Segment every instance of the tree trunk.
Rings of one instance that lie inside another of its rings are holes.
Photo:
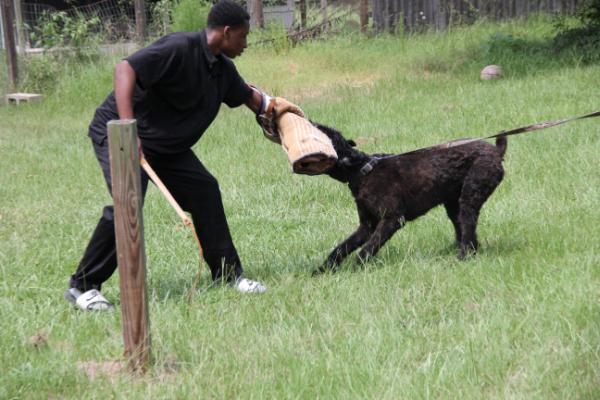
[[[12,0],[0,0],[2,20],[4,43],[6,54],[8,78],[9,90],[12,91],[16,90],[18,79],[18,64],[15,39],[14,34],[14,23],[12,5]]]
[[[143,44],[146,38],[146,17],[145,4],[144,0],[135,0],[134,5],[135,9],[136,29],[136,40],[141,44]]]

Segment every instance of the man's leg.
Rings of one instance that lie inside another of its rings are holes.
[[[202,164],[191,150],[185,153],[176,156],[148,158],[149,163],[183,209],[191,213],[194,224],[203,249],[205,259],[211,270],[213,280],[223,280],[234,283],[241,278],[243,270],[242,265],[234,245],[227,223],[218,182]],[[245,291],[264,291],[264,287],[259,284],[263,290],[242,290]]]
[[[102,283],[109,279],[114,272],[117,266],[115,233],[114,228],[114,211],[113,206],[106,206],[81,260],[76,272],[71,276],[70,283],[70,288],[75,288],[83,292],[93,289],[100,290]],[[107,140],[101,144],[93,143],[96,156],[102,170],[109,192],[112,192],[108,146]],[[146,174],[142,171],[142,191],[144,195],[147,188],[148,179]]]

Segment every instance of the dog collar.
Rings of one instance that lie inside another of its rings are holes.
[[[371,157],[369,161],[360,169],[360,173],[364,176],[368,175],[374,168],[381,159],[382,158],[376,157]]]

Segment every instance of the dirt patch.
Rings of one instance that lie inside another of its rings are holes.
[[[48,345],[48,341],[49,333],[47,330],[43,329],[38,332],[34,335],[28,338],[28,341],[27,341],[29,345],[39,349]]]
[[[307,85],[295,90],[292,97],[296,100],[303,99],[309,99],[324,98],[336,100],[337,98],[334,93],[336,87],[341,87],[345,86],[355,89],[361,89],[365,90],[365,93],[369,93],[377,81],[381,79],[381,75],[370,73],[372,74],[360,75],[357,76],[353,75],[331,76],[326,80],[314,85]],[[343,100],[340,96],[338,100]]]
[[[84,372],[91,381],[105,376],[111,380],[116,380],[121,375],[129,373],[126,361],[86,361],[76,363],[78,370]]]
[[[78,370],[83,372],[91,380],[106,378],[112,381],[116,381],[121,377],[141,379],[162,382],[170,381],[182,368],[182,364],[178,362],[174,357],[169,357],[158,365],[151,365],[147,371],[132,372],[129,368],[127,361],[123,360],[99,361],[83,361],[76,364]]]

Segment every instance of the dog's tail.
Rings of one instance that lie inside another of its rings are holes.
[[[506,136],[501,136],[496,138],[496,146],[499,153],[502,158],[503,158],[507,148],[507,140]]]

